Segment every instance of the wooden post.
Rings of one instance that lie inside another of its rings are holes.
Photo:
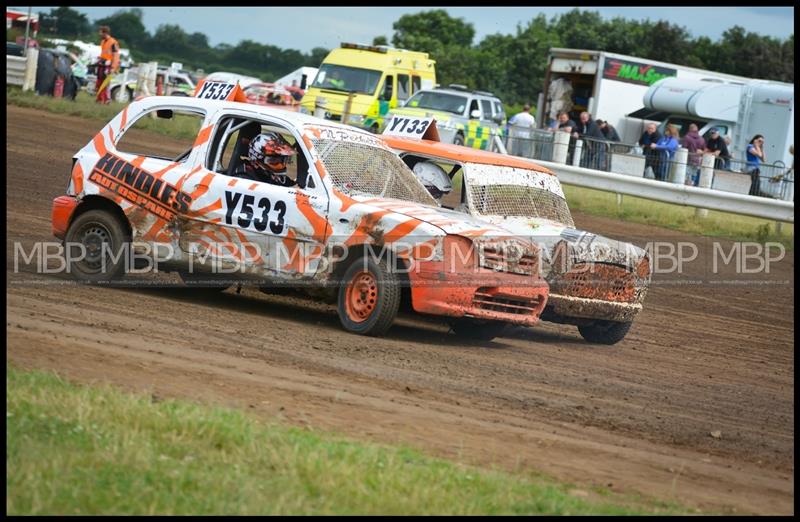
[[[344,110],[342,116],[342,123],[347,125],[352,108],[352,104],[354,96],[354,92],[349,92],[348,97],[345,103]]]

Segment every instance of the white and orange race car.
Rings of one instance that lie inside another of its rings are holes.
[[[506,324],[535,325],[547,302],[548,287],[537,271],[539,251],[535,245],[489,223],[439,207],[401,159],[386,146],[380,136],[309,116],[245,103],[239,86],[207,81],[199,85],[194,97],[143,97],[127,106],[75,155],[67,194],[54,199],[52,217],[53,234],[64,241],[67,265],[75,276],[90,283],[116,280],[133,267],[137,256],[149,255],[164,270],[177,271],[188,282],[202,279],[223,286],[246,281],[264,288],[279,286],[308,287],[338,303],[340,322],[349,332],[380,336],[390,327],[398,311],[401,295],[406,295],[415,312],[446,317],[458,335],[491,340]],[[236,176],[251,138],[268,131],[280,134],[296,151],[296,160],[287,173],[291,187],[253,181]],[[185,125],[195,121],[198,130],[183,150],[169,151],[167,137],[157,150],[143,151],[143,135],[135,132],[139,122]]]
[[[518,237],[527,237],[541,248],[541,272],[550,285],[550,294],[542,320],[576,325],[580,333],[587,341],[604,344],[614,344],[622,340],[628,332],[633,320],[640,311],[651,280],[650,260],[646,251],[630,243],[614,240],[588,232],[576,229],[560,183],[553,172],[527,159],[438,142],[434,139],[421,139],[415,132],[396,135],[384,135],[384,140],[411,168],[425,162],[432,162],[449,176],[453,189],[442,200],[442,205],[505,228]],[[396,118],[388,125],[400,128],[403,123]]]

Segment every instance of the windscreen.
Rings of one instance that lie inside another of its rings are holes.
[[[553,175],[520,168],[469,163],[465,172],[470,198],[470,206],[473,212],[485,216],[530,217],[546,219],[572,227],[574,223],[558,179]]]
[[[322,64],[312,86],[329,90],[336,90],[346,92],[354,92],[367,94],[371,94],[375,93],[378,83],[382,75],[381,71],[346,66],[331,64]]]
[[[324,130],[312,138],[312,142],[325,169],[331,177],[335,186],[345,194],[393,198],[433,206],[439,206],[414,174],[396,154],[379,145],[376,137],[347,132]]]
[[[463,114],[467,103],[467,98],[463,96],[433,91],[420,91],[413,96],[403,105],[406,107],[424,109],[429,109],[457,114]]]

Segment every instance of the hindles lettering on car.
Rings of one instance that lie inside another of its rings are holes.
[[[440,208],[397,156],[376,135],[304,115],[229,100],[241,99],[241,89],[199,84],[196,92],[203,97],[145,97],[127,106],[75,155],[68,195],[54,200],[53,227],[55,236],[83,246],[89,254],[72,267],[80,277],[94,282],[120,276],[122,268],[115,263],[105,266],[105,257],[96,253],[98,244],[157,244],[171,247],[168,262],[184,274],[188,265],[206,266],[211,262],[241,267],[244,276],[275,282],[327,284],[338,280],[339,316],[346,330],[375,336],[386,332],[396,315],[402,287],[407,282],[414,311],[450,317],[455,332],[486,339],[498,334],[506,323],[534,325],[547,302],[548,287],[536,271],[538,247],[486,222]],[[174,158],[139,156],[117,150],[117,142],[139,120],[154,114],[168,118],[180,113],[194,113],[202,116],[202,125],[191,148]],[[297,150],[296,185],[288,187],[233,176],[251,138],[267,130],[281,133]],[[367,248],[388,254],[368,261]]]

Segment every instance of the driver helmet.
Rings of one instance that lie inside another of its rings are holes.
[[[296,152],[292,147],[282,136],[275,132],[264,132],[252,139],[249,145],[248,158],[254,167],[263,169],[275,175],[282,176],[286,174],[287,166]]]
[[[440,200],[446,194],[452,190],[452,184],[448,176],[444,170],[433,162],[427,161],[423,161],[416,164],[413,168],[413,172],[435,199]]]

